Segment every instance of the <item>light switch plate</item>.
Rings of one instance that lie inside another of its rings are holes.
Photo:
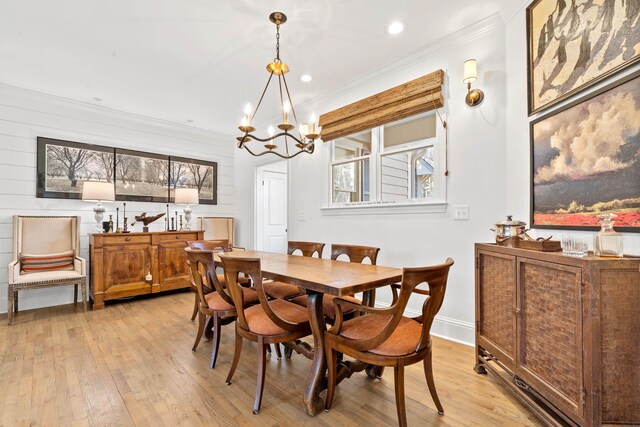
[[[469,205],[457,205],[453,207],[453,216],[454,220],[469,220]]]
[[[297,221],[306,221],[306,212],[304,211],[300,211],[296,213],[296,217]]]

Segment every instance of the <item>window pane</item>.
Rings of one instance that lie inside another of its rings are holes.
[[[401,121],[384,126],[384,148],[389,148],[416,141],[422,141],[429,138],[434,138],[436,135],[436,115],[431,113],[425,116],[414,117],[410,119]]]
[[[332,166],[332,201],[335,203],[370,201],[369,170],[369,159],[357,161]]]
[[[381,197],[382,201],[406,201],[410,198],[415,198],[419,199],[433,197],[435,189],[433,175],[435,165],[433,159],[433,146],[413,150],[399,153],[383,155],[381,157]]]
[[[359,133],[336,139],[334,142],[334,160],[340,160],[369,155],[371,152],[371,130],[367,130]]]

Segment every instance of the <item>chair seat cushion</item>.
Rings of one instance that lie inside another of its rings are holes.
[[[260,335],[267,336],[272,336],[286,334],[287,331],[279,327],[269,318],[261,304],[247,308],[244,312],[250,332]],[[302,323],[306,328],[309,319],[307,310],[299,305],[280,299],[269,301],[269,305],[274,313],[281,318],[289,322],[296,323]]]
[[[333,300],[337,297],[325,294],[323,298],[323,311],[325,316],[330,319],[335,319],[336,314]],[[302,306],[307,307],[308,305],[308,295],[303,295],[298,297],[291,299],[291,301]],[[352,302],[356,304],[361,304],[361,301],[354,297],[350,296],[342,296],[339,298]],[[348,310],[346,313],[352,312],[354,310]]]
[[[73,249],[65,252],[45,254],[21,254],[20,256],[21,274],[31,274],[39,272],[60,271],[65,271],[74,270],[74,253]]]
[[[282,282],[275,281],[273,282],[269,282],[263,283],[263,287],[266,295],[272,298],[280,299],[284,299],[299,295],[303,293],[297,286],[289,284]]]
[[[67,271],[66,269],[62,271],[52,271],[22,274],[16,277],[15,276],[14,284],[34,283],[39,282],[52,282],[79,279],[83,278],[84,276],[74,270]]]
[[[416,321],[406,317],[402,317],[397,327],[388,339],[379,346],[368,351],[372,353],[385,356],[404,356],[415,352],[421,335],[422,325]],[[371,338],[379,334],[384,328],[392,317],[391,315],[385,315],[367,314],[342,323],[344,324],[340,335],[350,339],[359,340]]]
[[[233,310],[235,307],[223,299],[218,292],[210,292],[204,296],[206,301],[209,308],[216,311],[224,311]],[[254,304],[258,303],[258,296],[255,290],[250,288],[242,288],[243,294],[243,299],[246,304]]]

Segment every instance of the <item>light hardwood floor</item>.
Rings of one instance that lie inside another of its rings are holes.
[[[392,370],[387,370],[381,380],[370,380],[362,372],[338,385],[335,402],[331,412],[308,418],[302,408],[303,387],[311,362],[300,355],[278,361],[274,355],[269,361],[262,409],[259,415],[251,414],[255,389],[257,356],[255,344],[245,342],[241,361],[231,386],[224,385],[233,351],[233,325],[224,327],[219,358],[215,370],[209,370],[210,342],[203,342],[194,354],[191,349],[197,326],[189,321],[193,299],[191,293],[179,293],[109,305],[102,311],[82,313],[80,304],[20,312],[11,327],[6,326],[6,315],[0,316],[0,426],[45,425],[184,426],[201,425],[320,425],[324,426],[353,425],[397,425]],[[434,370],[436,386],[445,410],[445,416],[438,416],[428,391],[420,363],[406,368],[406,385],[408,421],[410,426],[436,425],[441,426],[493,426],[540,425],[535,416],[508,394],[494,377],[475,374],[473,370],[473,348],[434,337]]]

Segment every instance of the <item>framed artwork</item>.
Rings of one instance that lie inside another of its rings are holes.
[[[168,202],[169,164],[169,156],[115,148],[115,182],[116,200],[151,202]]]
[[[599,230],[599,214],[607,212],[616,213],[615,226],[617,231],[640,232],[640,75],[639,71],[549,114],[531,122],[531,216],[530,223],[532,228]]]
[[[106,147],[41,137],[37,137],[37,182],[36,195],[40,198],[50,198],[81,199],[83,183],[88,180],[99,180],[113,182],[114,174],[114,149]]]
[[[528,75],[528,89],[529,115],[547,108],[569,97],[640,60],[640,2],[633,0],[535,0],[527,9]]]
[[[170,201],[174,201],[174,193],[176,188],[197,188],[199,193],[199,204],[217,204],[217,163],[186,158],[171,156],[170,161],[169,186],[169,193]]]

